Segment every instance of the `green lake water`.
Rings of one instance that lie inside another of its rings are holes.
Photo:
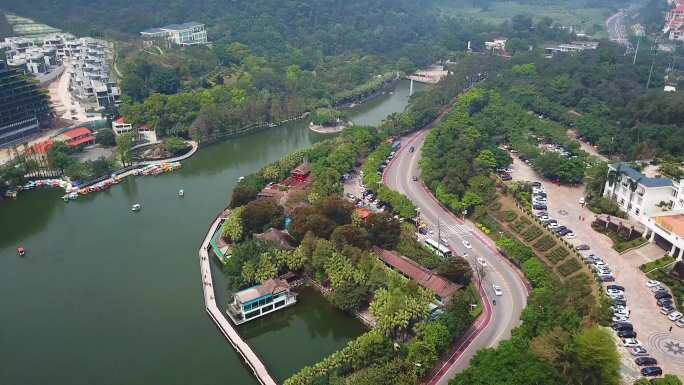
[[[40,190],[21,194],[18,200],[0,203],[0,385],[87,385],[212,384],[249,385],[258,383],[205,313],[202,298],[197,250],[213,218],[226,204],[238,177],[251,173],[294,150],[307,147],[326,136],[310,132],[303,121],[208,146],[183,163],[182,170],[161,176],[131,178],[105,192],[92,194],[69,203],[61,202],[59,190]],[[242,326],[240,330],[277,378],[282,381],[305,365],[313,364],[341,347],[364,331],[360,323],[351,317],[330,307],[317,293],[305,289],[297,305]],[[408,82],[401,82],[393,93],[384,95],[351,112],[350,117],[357,124],[376,124],[390,113],[403,110],[408,101]],[[27,256],[19,259],[15,250],[20,244],[27,248]],[[140,213],[130,213],[132,203],[140,203],[144,206]],[[185,189],[185,198],[179,198],[176,191]]]

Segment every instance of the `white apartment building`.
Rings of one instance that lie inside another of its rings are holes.
[[[605,185],[603,195],[611,199],[618,204],[620,208],[628,214],[630,218],[642,224],[646,229],[643,236],[667,250],[670,255],[676,256],[681,259],[684,254],[684,179],[676,181],[666,178],[654,178],[648,177],[625,163],[609,164],[608,180]]]
[[[145,30],[140,33],[143,39],[143,44],[146,46],[159,45],[168,47],[172,45],[185,46],[203,44],[207,44],[207,34],[204,24],[195,22],[189,22],[180,24],[173,24],[158,28],[153,28]]]
[[[73,97],[80,101],[88,110],[101,110],[111,105],[118,104],[120,97],[120,90],[112,77],[109,62],[111,58],[111,51],[106,42],[90,38],[82,38],[66,42],[64,49],[65,55],[69,61],[68,74],[70,78],[69,89]]]
[[[4,42],[0,44],[0,48],[6,48],[5,54],[7,59],[6,63],[9,67],[16,68],[35,75],[46,74],[57,67],[62,64],[62,59],[58,54],[56,46],[47,44],[38,45],[31,39],[20,37],[7,37]]]

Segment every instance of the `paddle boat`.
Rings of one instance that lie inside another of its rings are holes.
[[[178,192],[178,196],[181,197],[185,196],[184,195],[184,190],[182,189],[181,188]]]
[[[134,212],[140,211],[141,207],[141,205],[136,203],[137,204],[132,205],[131,210]]]
[[[21,247],[18,247],[17,250],[17,254],[20,256],[24,256],[26,252],[24,248],[24,247],[19,246]]]

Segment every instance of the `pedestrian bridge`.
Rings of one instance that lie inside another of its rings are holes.
[[[226,219],[219,215],[212,224],[203,242],[199,252],[205,308],[207,312],[219,329],[237,352],[239,353],[262,385],[278,385],[270,373],[261,359],[241,337],[238,332],[221,311],[216,302],[214,294],[213,278],[211,272],[211,265],[209,257],[210,242],[214,234],[223,222]]]

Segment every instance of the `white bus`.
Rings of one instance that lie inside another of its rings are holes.
[[[427,238],[425,241],[426,246],[435,253],[443,257],[447,258],[452,256],[452,253],[450,249],[446,246],[433,240],[434,239]]]

